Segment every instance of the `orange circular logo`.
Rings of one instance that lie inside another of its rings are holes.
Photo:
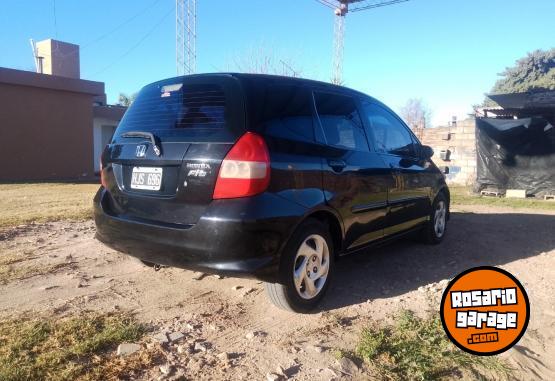
[[[530,312],[529,299],[521,283],[511,274],[504,270],[494,267],[485,266],[469,269],[460,274],[451,281],[443,293],[440,310],[441,318],[444,328],[451,341],[464,351],[478,355],[493,355],[501,353],[507,350],[517,343],[524,333],[528,325]]]

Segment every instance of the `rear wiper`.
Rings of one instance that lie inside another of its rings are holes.
[[[151,132],[133,131],[128,131],[130,132],[123,133],[120,137],[127,138],[140,137],[149,139],[151,141],[153,148],[154,151],[157,156],[161,156],[161,150],[157,142],[157,139],[154,134],[150,133]]]

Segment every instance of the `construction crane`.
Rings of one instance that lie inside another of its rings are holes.
[[[196,70],[196,0],[176,0],[176,67],[177,75],[185,75],[194,74]]]
[[[343,83],[342,74],[343,76],[343,59],[345,32],[345,18],[348,13],[372,9],[391,5],[409,1],[410,0],[315,0],[323,5],[332,9],[335,15],[334,20],[334,41],[332,63],[332,83],[339,84]]]

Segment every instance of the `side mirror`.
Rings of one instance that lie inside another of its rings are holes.
[[[421,157],[424,159],[429,159],[434,155],[434,151],[433,150],[430,146],[422,145],[420,150],[421,154]]]

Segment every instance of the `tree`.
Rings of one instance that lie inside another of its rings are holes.
[[[129,95],[124,93],[120,93],[118,99],[118,105],[128,107],[133,103],[137,96],[137,93],[133,93]]]
[[[502,77],[498,79],[490,91],[489,94],[500,94],[525,92],[533,90],[555,90],[555,47],[547,51],[537,50],[520,59],[515,62],[515,66],[506,68],[504,72],[497,74]],[[475,112],[479,113],[478,109],[498,106],[495,102],[486,97],[482,103],[473,105]]]
[[[411,128],[425,128],[429,126],[429,122],[431,118],[431,111],[428,106],[424,103],[422,99],[418,98],[409,98],[406,103],[400,110],[400,115]]]
[[[271,74],[295,77],[300,77],[302,73],[301,69],[297,68],[292,59],[284,56],[280,54],[276,54],[274,50],[267,48],[263,45],[258,45],[260,46],[251,47],[247,52],[236,57],[232,60],[231,69],[229,70],[246,73],[259,74]]]
[[[541,50],[537,50],[518,60],[514,67],[506,68],[505,71],[499,74],[502,78],[497,81],[489,93],[496,94],[526,92],[532,90],[555,90],[555,48],[545,51]]]

